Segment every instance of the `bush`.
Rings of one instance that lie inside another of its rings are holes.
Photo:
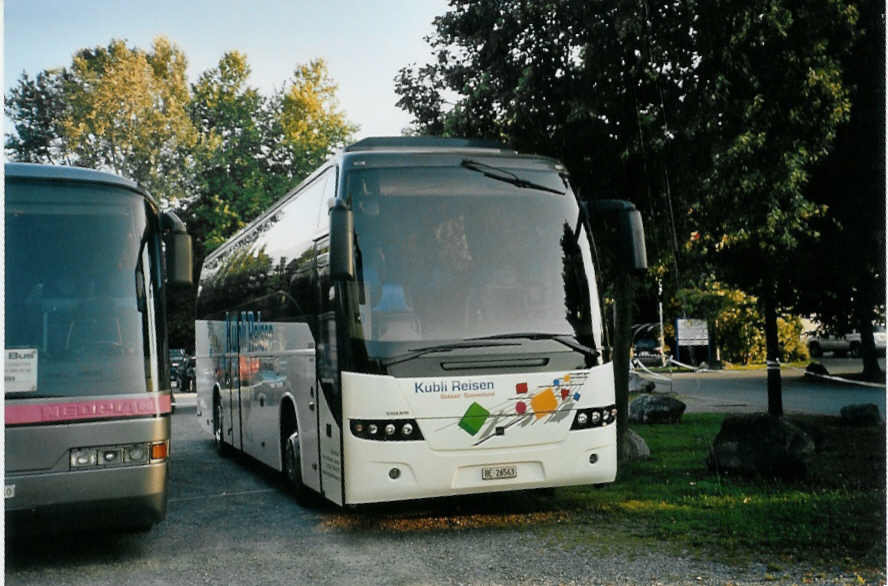
[[[714,330],[714,336],[723,361],[746,364],[766,361],[766,348],[764,330],[764,321],[757,298],[740,290],[728,288],[717,282],[712,282],[702,289],[681,289],[677,295],[678,301],[689,314],[707,319]],[[807,348],[801,337],[803,330],[801,319],[797,316],[786,315],[778,317],[778,335],[781,361],[787,362],[808,360],[809,356]]]

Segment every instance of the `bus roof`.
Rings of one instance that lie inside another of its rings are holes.
[[[418,150],[422,149],[447,150],[469,150],[480,149],[514,153],[515,151],[504,144],[494,140],[465,138],[445,138],[429,136],[400,136],[396,137],[368,137],[344,148],[344,152],[372,151],[377,150]]]
[[[125,188],[138,193],[153,201],[152,196],[132,181],[114,174],[90,169],[77,167],[28,163],[5,163],[4,170],[6,179],[40,180],[95,183]]]

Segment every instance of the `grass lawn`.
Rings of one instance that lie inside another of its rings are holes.
[[[367,507],[356,513],[346,511],[330,516],[325,524],[336,529],[407,532],[515,529],[534,532],[552,545],[572,548],[585,542],[592,548],[632,553],[652,549],[715,559],[729,564],[762,561],[774,573],[798,563],[827,575],[837,569],[871,583],[885,579],[885,426],[854,428],[843,426],[837,417],[791,417],[793,421],[811,431],[818,444],[817,456],[807,480],[794,482],[720,477],[708,471],[705,464],[710,445],[720,429],[725,414],[686,414],[679,425],[632,425],[633,429],[645,438],[653,457],[623,465],[617,482],[601,487],[586,486],[405,503]]]
[[[649,460],[629,463],[623,469],[617,482],[600,489],[570,488],[557,491],[563,506],[571,502],[591,515],[600,515],[644,528],[643,534],[670,547],[691,548],[727,559],[799,560],[826,567],[837,566],[866,572],[885,571],[885,427],[849,428],[833,417],[795,417],[790,419],[814,430],[819,439],[817,457],[807,480],[789,483],[762,479],[756,480],[720,477],[706,470],[705,462],[711,442],[720,429],[724,414],[687,414],[680,425],[640,425],[632,426],[646,441],[653,455]]]

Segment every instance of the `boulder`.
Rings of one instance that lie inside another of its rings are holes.
[[[630,403],[628,421],[634,423],[679,423],[687,405],[679,400],[667,395],[654,395],[646,394],[638,397]]]
[[[829,372],[823,364],[815,362],[812,362],[807,366],[805,371],[805,375],[810,377],[825,376],[829,376]]]
[[[856,426],[864,426],[879,425],[883,422],[877,405],[870,403],[868,404],[858,404],[848,405],[841,408],[840,413],[843,423]]]
[[[796,425],[781,417],[776,417],[763,413],[732,416],[726,418],[719,433],[712,444],[707,462],[709,469],[724,474],[735,474],[743,476],[757,476],[770,478],[795,479],[805,477],[815,452],[815,444],[809,435]]]
[[[624,435],[624,440],[622,444],[621,451],[622,461],[628,461],[640,459],[646,459],[650,457],[651,452],[644,439],[638,434],[631,429],[627,428]]]

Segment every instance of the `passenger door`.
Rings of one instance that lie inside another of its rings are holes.
[[[329,235],[316,241],[316,252],[318,311],[319,316],[318,331],[319,340],[317,354],[318,358],[317,381],[318,413],[318,426],[321,467],[321,484],[324,496],[337,504],[343,504],[342,440],[340,423],[341,415],[341,402],[340,397],[336,309],[337,300],[329,269]]]

